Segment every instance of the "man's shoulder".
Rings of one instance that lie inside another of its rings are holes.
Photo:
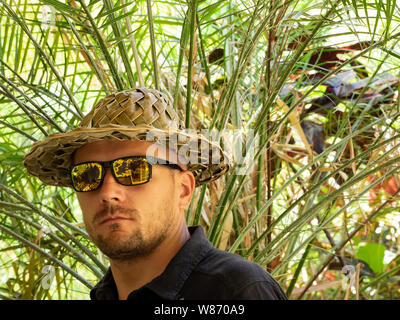
[[[213,287],[219,286],[218,290],[221,291],[224,287],[223,291],[229,294],[229,298],[246,299],[261,299],[266,298],[275,299],[286,298],[281,288],[274,278],[264,269],[258,264],[248,260],[236,254],[228,252],[215,248],[211,248],[207,254],[200,262],[193,272],[203,281],[204,285],[213,283]]]
[[[244,277],[248,280],[250,279],[256,281],[272,279],[272,276],[257,263],[247,260],[241,256],[236,254],[215,248],[211,248],[204,259],[197,265],[196,271],[211,274],[218,275],[224,278],[234,278],[238,280]]]

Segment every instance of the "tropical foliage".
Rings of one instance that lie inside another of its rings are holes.
[[[113,91],[142,86],[157,88],[170,95],[188,129],[214,129],[213,139],[219,140],[232,155],[234,167],[226,177],[196,190],[187,215],[188,224],[203,224],[210,240],[216,247],[236,253],[260,264],[272,273],[291,299],[381,299],[399,298],[400,242],[398,151],[399,131],[398,67],[400,62],[399,31],[400,8],[395,0],[359,1],[300,0],[242,1],[178,1],[0,0],[0,297],[6,299],[87,299],[89,289],[100,279],[107,267],[107,261],[90,241],[83,227],[76,197],[72,190],[43,185],[39,180],[28,175],[22,164],[23,157],[32,143],[50,134],[71,130],[98,99]]]

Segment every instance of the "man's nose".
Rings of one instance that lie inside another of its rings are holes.
[[[99,192],[101,199],[102,202],[118,202],[123,200],[123,193],[122,188],[123,186],[116,181],[112,173],[110,168],[107,168],[105,174],[103,182],[101,187],[100,188]]]

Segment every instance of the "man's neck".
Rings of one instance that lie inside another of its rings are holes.
[[[118,291],[119,300],[125,300],[131,292],[140,288],[145,285],[158,276],[161,275],[171,260],[178,252],[190,237],[190,234],[185,223],[181,228],[172,234],[171,237],[167,238],[157,247],[153,253],[148,256],[135,259],[131,261],[120,261],[110,260],[110,266]]]

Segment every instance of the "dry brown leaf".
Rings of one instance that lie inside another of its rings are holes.
[[[313,151],[309,143],[308,142],[303,130],[300,124],[300,119],[295,109],[288,115],[288,117],[293,127],[300,137],[308,153],[309,158],[309,162],[313,157]],[[281,99],[277,98],[277,102],[278,106],[282,108],[285,113],[288,113],[290,109]]]
[[[309,287],[306,293],[314,292],[318,291],[322,291],[330,288],[338,286],[342,284],[342,280],[338,280],[334,281],[322,282],[316,285]],[[298,296],[304,291],[305,287],[301,287],[303,288],[297,288],[292,291],[291,297],[295,297]]]

